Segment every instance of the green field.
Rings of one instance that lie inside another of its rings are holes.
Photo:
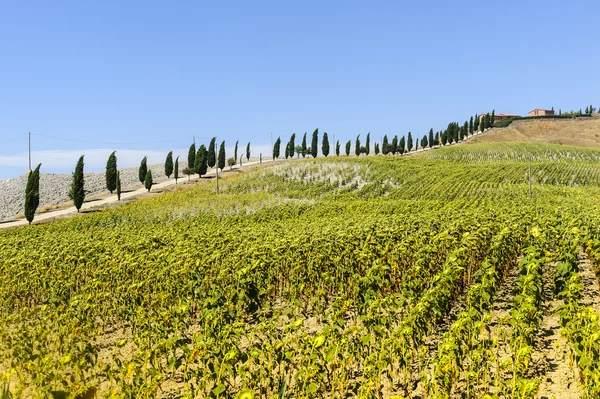
[[[547,387],[547,374],[533,366],[545,356],[543,328],[555,308],[563,335],[565,357],[560,365],[571,370],[579,397],[600,398],[600,331],[597,312],[588,304],[590,285],[580,277],[584,263],[600,270],[600,150],[542,144],[490,144],[455,145],[409,157],[378,156],[296,160],[223,179],[223,192],[217,196],[210,181],[134,203],[67,220],[0,232],[0,371],[7,397],[224,398],[483,398],[534,398]]]

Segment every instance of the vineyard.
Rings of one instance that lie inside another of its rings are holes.
[[[563,397],[600,398],[600,308],[595,271],[600,273],[600,151],[566,146],[487,143],[432,150],[413,157],[333,157],[292,161],[223,179],[219,196],[209,182],[81,217],[0,232],[0,391],[4,398],[512,398]],[[556,368],[573,379],[557,393]]]

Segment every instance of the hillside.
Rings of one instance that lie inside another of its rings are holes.
[[[415,157],[333,157],[301,160],[232,175],[222,180],[222,194],[216,195],[212,185],[202,183],[81,217],[0,232],[0,371],[14,397],[116,397],[163,398],[186,397],[237,398],[456,398],[467,397],[572,398],[599,397],[600,354],[592,344],[599,338],[600,289],[594,271],[600,268],[600,150],[546,144],[482,143],[436,149]]]
[[[565,119],[553,119],[523,120],[515,121],[506,128],[494,129],[470,140],[467,143],[511,142],[529,142],[577,146],[593,148],[600,148],[600,117],[596,116],[589,118]]]

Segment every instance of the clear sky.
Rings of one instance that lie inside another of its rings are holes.
[[[72,170],[79,153],[89,154],[88,170],[102,170],[106,151],[119,149],[121,166],[138,164],[142,153],[150,153],[149,162],[161,162],[170,148],[184,153],[195,134],[197,142],[207,142],[215,134],[230,147],[236,139],[268,154],[271,132],[286,142],[292,131],[300,134],[317,128],[344,141],[371,132],[373,142],[387,135],[422,134],[444,128],[451,120],[462,122],[472,114],[490,111],[525,114],[532,108],[578,109],[589,104],[600,107],[600,4],[596,1],[297,1],[34,1],[0,1],[0,178],[18,176],[27,169],[27,133],[88,141],[84,143],[33,136],[34,163],[43,162],[43,172]]]

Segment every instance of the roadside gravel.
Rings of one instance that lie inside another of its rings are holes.
[[[27,176],[22,176],[17,178],[8,179],[0,181],[0,221],[14,217],[24,212],[24,201]],[[70,200],[68,194],[72,178],[71,174],[40,174],[40,204],[38,209],[48,206],[60,204]],[[107,192],[104,172],[85,173],[84,181],[86,196]],[[123,189],[137,187],[141,187],[138,177],[138,166],[120,169],[121,182]],[[164,165],[160,164],[147,166],[152,172],[154,182],[160,182],[166,179],[164,172]],[[179,164],[180,171],[179,175],[183,176],[183,169],[188,165],[185,161]]]

